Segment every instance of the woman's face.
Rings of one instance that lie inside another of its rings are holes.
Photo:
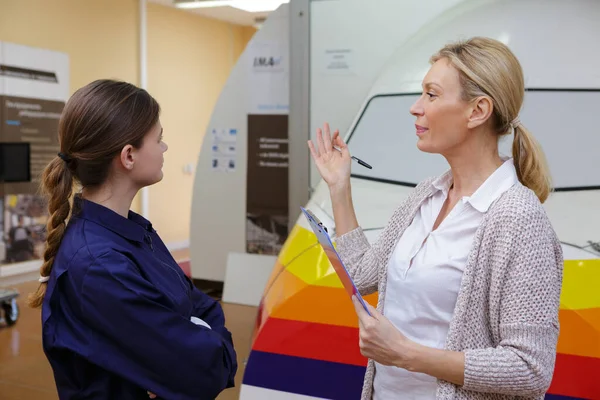
[[[459,78],[459,72],[451,65],[447,59],[441,59],[434,63],[423,80],[423,93],[410,109],[411,114],[416,117],[416,133],[418,137],[417,147],[422,151],[430,153],[449,154],[467,140],[469,132],[468,124],[472,109],[471,105],[461,98],[462,91]]]
[[[164,153],[167,151],[168,147],[163,141],[163,130],[159,121],[146,135],[139,149],[132,149],[135,162],[130,171],[130,176],[137,186],[142,187],[151,185],[162,180],[163,174]]]

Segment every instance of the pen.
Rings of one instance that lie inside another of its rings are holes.
[[[372,166],[371,166],[365,162],[358,158],[354,156],[351,156],[351,158],[358,162],[361,165],[369,169],[372,169]],[[340,152],[341,152],[341,149],[336,146],[333,146],[334,149]]]

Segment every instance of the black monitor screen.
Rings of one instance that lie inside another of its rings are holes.
[[[0,143],[0,182],[30,182],[31,178],[30,163],[30,143]]]

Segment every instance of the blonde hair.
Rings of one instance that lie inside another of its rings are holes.
[[[516,57],[508,47],[497,40],[481,37],[475,37],[468,40],[448,44],[431,57],[432,64],[441,59],[447,59],[459,72],[463,98],[466,102],[480,96],[486,96],[492,99],[493,105],[493,127],[499,136],[509,134],[514,131],[514,138],[512,152],[519,181],[533,191],[542,203],[547,199],[551,191],[551,179],[545,157],[542,149],[531,133],[519,120],[519,113],[524,99],[524,79],[521,65]]]

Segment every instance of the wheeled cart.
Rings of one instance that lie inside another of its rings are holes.
[[[4,323],[9,326],[14,325],[17,321],[19,317],[19,309],[17,301],[17,297],[19,296],[19,292],[14,289],[4,288],[0,288],[0,324]]]

